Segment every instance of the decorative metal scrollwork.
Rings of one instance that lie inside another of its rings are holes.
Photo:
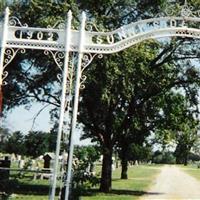
[[[80,88],[81,90],[85,89],[85,84],[84,84],[87,78],[87,76],[86,75],[82,75],[81,77]]]
[[[64,56],[65,56],[64,52],[60,52],[58,51],[54,52],[50,50],[46,50],[45,49],[44,54],[48,56],[48,55],[52,55],[53,58],[56,64],[59,68],[62,72],[62,67],[64,63]]]
[[[3,74],[2,75],[3,85],[6,85],[7,83],[8,82],[4,81],[8,75],[8,73],[9,72],[5,71],[5,67],[6,68],[8,64],[10,64],[12,60],[13,60],[17,53],[17,52],[24,53],[25,53],[25,49],[19,49],[7,48],[4,53],[5,58],[4,56]]]
[[[21,22],[17,17],[13,16],[9,18],[9,25],[12,26],[17,26],[24,27],[28,27],[28,24],[24,23],[26,24],[22,24]]]
[[[72,54],[72,58],[69,62],[68,75],[67,80],[68,78],[67,83],[67,90],[70,91],[72,90],[72,86],[74,79],[74,65],[76,61],[76,57],[75,54]]]
[[[60,70],[62,72],[63,70],[62,68],[64,64],[64,59],[65,55],[64,52],[60,52],[58,51],[54,52],[50,50],[46,50],[45,49],[44,54],[48,56],[49,55],[51,55],[53,58],[57,66]],[[62,73],[59,73],[57,74],[57,78],[60,84],[61,82],[62,84]]]
[[[182,5],[178,5],[176,10],[174,5],[169,5],[165,10],[165,14],[168,16],[174,16],[189,17],[200,17],[200,10],[196,11],[194,11],[194,7],[188,4],[187,0],[185,0],[184,5],[180,6]]]
[[[60,73],[57,74],[57,78],[60,84],[61,82],[62,84],[62,74]]]
[[[187,17],[194,16],[192,10],[193,10],[193,6],[191,6],[186,3],[182,6],[181,11],[180,13],[182,17]]]
[[[176,14],[176,12],[173,5],[171,5],[167,6],[167,8],[165,10],[165,14],[168,16],[172,16]]]
[[[6,77],[7,79],[8,73],[7,71],[4,71],[2,75],[2,83],[3,85],[7,85],[7,82],[5,81]]]
[[[84,54],[83,58],[82,59],[82,73],[87,67],[87,65],[88,67],[94,58],[95,57],[98,55],[98,58],[102,58],[104,56],[101,54],[94,54],[88,53],[90,54]]]
[[[16,52],[25,53],[26,50],[24,49],[17,49],[9,48],[7,49],[6,49],[4,54],[5,54],[4,64],[3,68],[7,68],[6,67],[10,62],[11,64],[11,62],[16,55],[18,53]]]
[[[52,29],[56,29],[54,28],[60,29],[64,29],[65,27],[65,22],[63,20],[59,20],[52,26],[48,25],[47,28]]]
[[[74,69],[75,62],[77,61],[76,58],[77,53],[76,55],[76,53],[72,53],[70,56],[71,58],[69,62],[68,69],[67,83],[66,88],[66,92],[65,109],[67,114],[68,112],[68,119],[69,117],[69,111],[72,107],[72,103],[74,91],[73,88],[74,90],[74,82],[75,78]],[[68,123],[72,122],[69,119]]]
[[[82,60],[82,64],[81,75],[85,69],[89,66],[92,61],[96,56],[100,59],[104,56],[101,54],[84,54]],[[81,76],[80,89],[84,89],[85,87],[85,85],[84,84],[87,78],[87,76],[85,75],[83,75]]]

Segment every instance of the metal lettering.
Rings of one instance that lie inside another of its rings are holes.
[[[177,24],[176,20],[172,19],[170,21],[170,27],[176,27],[177,25]]]
[[[31,39],[33,35],[33,32],[29,31],[27,33],[27,39]]]
[[[97,36],[96,40],[97,44],[102,44],[103,42],[103,38],[102,40],[101,36]]]
[[[109,44],[113,44],[114,43],[114,39],[113,35],[108,35],[107,38],[107,40]]]
[[[118,35],[120,39],[121,40],[122,40],[126,38],[127,38],[124,28],[124,27],[119,28],[121,29],[119,33],[118,31]]]

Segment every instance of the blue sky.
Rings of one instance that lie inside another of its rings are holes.
[[[3,124],[13,132],[16,131],[20,131],[26,134],[31,130],[36,131],[46,131],[46,132],[50,131],[50,130],[53,125],[50,120],[49,107],[48,107],[41,112],[37,117],[33,127],[33,122],[34,118],[37,114],[43,107],[42,105],[38,103],[34,103],[30,109],[28,110],[23,107],[25,106],[21,106],[17,108],[16,108],[9,112],[6,119],[4,123],[6,124]],[[80,141],[80,138],[81,130],[77,130],[76,134],[75,135],[75,144],[84,145],[90,144],[90,140],[88,140]]]
[[[5,125],[12,131],[20,130],[21,131],[25,134],[27,134],[31,129],[37,131],[35,130],[49,131],[51,127],[50,120],[49,112],[48,109],[42,111],[40,114],[36,119],[34,126],[33,125],[33,120],[36,115],[42,107],[40,104],[35,104],[28,110],[26,109],[22,106],[19,107],[14,109],[10,112],[9,112],[7,117],[6,120]]]

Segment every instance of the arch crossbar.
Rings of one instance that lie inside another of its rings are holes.
[[[200,29],[198,29],[200,26],[200,19],[195,17],[163,17],[161,18],[156,18],[145,20],[141,20],[141,21],[129,24],[130,25],[123,26],[116,30],[111,32],[86,32],[87,43],[85,46],[85,52],[99,53],[106,54],[115,53],[125,49],[133,45],[148,39],[166,37],[178,36],[183,37],[187,37],[200,38]]]
[[[105,32],[85,31],[84,35],[85,39],[83,45],[83,52],[88,53],[110,54],[118,52],[144,40],[155,38],[175,36],[187,37],[200,38],[200,30],[198,29],[200,25],[200,19],[195,17],[162,17],[160,18],[155,18],[144,20],[120,27],[120,28],[110,32]],[[12,17],[9,22],[8,31],[8,37],[6,43],[7,48],[20,48],[45,50],[58,51],[65,51],[65,25],[58,28],[38,28],[28,27],[27,25],[17,24],[16,19]],[[69,51],[78,52],[79,48],[79,44],[80,30],[75,30],[71,29],[71,35],[69,47]]]

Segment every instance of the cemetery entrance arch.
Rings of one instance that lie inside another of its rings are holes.
[[[165,14],[149,19],[143,20],[123,26],[111,32],[107,32],[93,31],[95,26],[88,25],[86,21],[86,14],[82,12],[80,28],[78,30],[74,30],[71,25],[72,17],[71,11],[68,12],[66,23],[60,22],[51,27],[45,28],[30,27],[26,24],[22,24],[18,18],[9,16],[9,8],[6,9],[4,20],[0,24],[0,39],[1,43],[0,64],[0,88],[5,83],[5,79],[7,76],[6,67],[13,59],[18,52],[24,53],[26,49],[36,49],[43,50],[45,55],[52,55],[53,58],[56,64],[61,70],[62,76],[58,75],[59,81],[62,78],[61,84],[62,90],[60,106],[60,111],[59,124],[57,138],[56,156],[54,166],[51,193],[49,199],[54,200],[57,179],[58,161],[60,150],[61,136],[63,125],[65,112],[68,112],[68,106],[72,98],[66,98],[71,95],[72,79],[75,79],[73,91],[74,95],[73,102],[73,111],[70,129],[71,134],[70,145],[70,149],[68,157],[68,164],[67,175],[65,185],[66,185],[65,198],[67,200],[69,195],[69,188],[71,176],[72,162],[74,144],[73,143],[77,117],[78,108],[79,90],[83,83],[85,78],[82,74],[85,68],[91,63],[95,56],[102,57],[103,54],[112,54],[123,50],[133,45],[148,39],[176,36],[194,38],[200,38],[200,11],[193,11],[193,8],[187,4],[186,0],[184,5],[179,7],[178,11],[173,14],[173,8],[168,7]]]

